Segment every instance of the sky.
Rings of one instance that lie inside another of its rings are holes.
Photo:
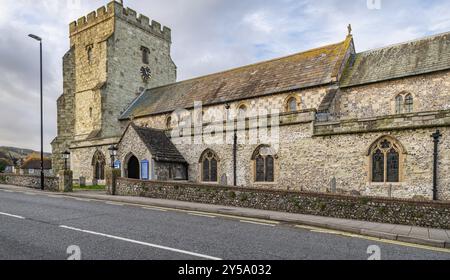
[[[178,67],[178,81],[265,60],[287,55],[328,44],[343,41],[347,34],[347,25],[351,23],[357,52],[450,31],[450,1],[446,0],[290,0],[124,0],[124,5],[155,20],[172,29],[172,57]],[[0,0],[0,146],[12,146],[39,150],[40,144],[39,93],[39,44],[26,36],[31,33],[41,36],[44,42],[44,150],[51,152],[50,142],[56,137],[56,101],[62,92],[62,57],[69,48],[68,27],[70,22],[106,4],[108,0]]]

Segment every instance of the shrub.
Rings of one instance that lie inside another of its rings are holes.
[[[248,200],[248,195],[246,193],[242,193],[240,196],[240,201],[242,201],[243,202]]]
[[[227,194],[228,198],[235,199],[236,197],[236,193],[233,191],[229,191]]]

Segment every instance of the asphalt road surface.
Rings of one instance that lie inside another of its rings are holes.
[[[151,207],[89,200],[29,192],[14,192],[7,190],[0,190],[0,260],[63,260],[67,259],[102,260],[212,260],[220,259],[229,260],[322,260],[336,259],[365,260],[372,258],[387,260],[401,259],[450,260],[450,250],[376,239],[320,229],[282,224],[268,221]]]

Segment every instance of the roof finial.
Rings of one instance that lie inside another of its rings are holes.
[[[123,7],[124,2],[123,4],[123,0],[118,0],[118,1]]]
[[[349,36],[352,35],[352,27],[350,23],[347,28],[348,28],[348,34]]]

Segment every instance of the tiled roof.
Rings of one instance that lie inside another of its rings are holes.
[[[40,159],[36,158],[32,158],[27,160],[22,164],[21,169],[40,169],[41,167],[40,163]],[[45,158],[44,159],[44,168],[45,170],[49,170],[52,169],[52,163],[51,159]]]
[[[450,32],[413,41],[386,47],[357,54],[354,58],[349,60],[349,64],[344,72],[341,82],[341,87],[346,87],[359,85],[415,75],[450,69]]]
[[[348,36],[345,41],[285,57],[242,67],[231,70],[147,90],[138,97],[125,111],[120,118],[124,119],[149,115],[168,113],[181,108],[194,108],[194,101],[200,101],[205,105],[222,104],[228,102],[240,100],[304,88],[323,85],[335,82],[339,72],[344,62],[344,58],[350,47],[352,37]]]
[[[164,131],[150,128],[140,127],[136,126],[135,124],[131,123],[131,127],[133,127],[139,137],[143,142],[146,146],[152,155],[154,160],[161,162],[168,162],[187,163],[185,159],[170,140],[167,136]]]

